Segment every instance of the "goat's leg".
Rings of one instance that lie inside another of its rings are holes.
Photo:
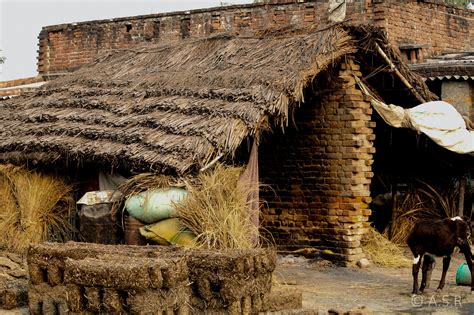
[[[427,276],[427,281],[426,288],[429,288],[431,279],[432,272],[434,269],[436,265],[436,261],[434,256],[430,255],[428,255],[429,259],[427,263],[428,267]]]
[[[418,275],[421,263],[422,255],[414,255],[415,257],[413,261],[412,269],[413,283],[413,287],[412,294],[419,294],[418,285]]]
[[[451,257],[450,255],[443,257],[443,266],[442,275],[437,291],[441,291],[444,288],[446,275],[450,263]]]
[[[423,293],[424,289],[429,287],[430,282],[431,278],[431,274],[434,267],[435,263],[434,257],[428,254],[425,254],[423,258],[422,271],[422,279],[420,287],[420,292]]]

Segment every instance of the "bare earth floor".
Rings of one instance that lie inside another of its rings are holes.
[[[303,295],[303,307],[308,312],[296,312],[296,314],[328,314],[328,311],[333,310],[341,314],[345,312],[362,309],[362,314],[474,314],[474,294],[470,295],[470,287],[456,285],[455,276],[458,266],[465,261],[461,254],[454,254],[448,273],[444,290],[440,293],[435,292],[441,276],[442,258],[437,258],[430,285],[423,295],[412,296],[411,291],[412,282],[410,261],[405,268],[386,268],[372,265],[365,269],[360,269],[356,267],[342,267],[336,266],[327,261],[293,256],[289,255],[279,256],[274,278],[275,285],[302,291]],[[26,308],[9,311],[0,310],[0,315],[7,314],[29,314]]]
[[[411,291],[412,286],[411,267],[410,263],[406,268],[385,268],[372,265],[366,269],[337,267],[325,261],[305,259],[301,257],[285,256],[280,256],[275,274],[275,282],[289,288],[297,288],[303,292],[303,305],[304,309],[319,310],[321,314],[325,314],[332,309],[341,312],[363,308],[367,313],[384,314],[474,314],[474,294],[471,295],[469,286],[456,286],[455,277],[459,265],[465,260],[461,254],[454,254],[447,274],[446,285],[441,293],[435,292],[441,277],[442,265],[442,258],[437,258],[429,289],[425,289],[425,294],[412,296]],[[421,272],[418,280],[421,281]]]

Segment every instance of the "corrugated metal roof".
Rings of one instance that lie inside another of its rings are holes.
[[[466,52],[462,52],[450,53],[439,56],[429,58],[424,63],[412,64],[409,66],[411,70],[417,72],[426,80],[434,81],[435,80],[474,80],[474,51],[468,51]]]
[[[451,75],[446,75],[442,76],[435,76],[433,77],[423,78],[425,81],[430,80],[428,81],[432,81],[441,80],[439,81],[448,80],[463,80],[467,81],[470,80],[474,80],[474,76],[469,76]]]

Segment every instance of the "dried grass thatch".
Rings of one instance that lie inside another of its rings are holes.
[[[246,249],[255,247],[255,241],[258,234],[258,227],[252,223],[249,208],[252,200],[248,200],[249,190],[238,184],[242,169],[234,167],[226,167],[219,164],[213,169],[199,175],[194,185],[187,185],[188,196],[182,203],[176,204],[177,216],[193,233],[197,235],[196,240],[197,247],[212,249]]]
[[[75,205],[72,195],[72,187],[62,179],[55,176],[45,175],[9,165],[0,165],[0,230],[2,234],[0,241],[0,247],[20,252],[25,251],[30,244],[48,240],[55,241],[63,241],[72,239],[73,225],[70,224],[69,219],[74,217]]]
[[[192,180],[191,178],[181,177],[176,177],[165,175],[158,175],[151,173],[140,173],[130,178],[121,185],[119,189],[126,198],[140,193],[148,190],[152,190],[161,188],[172,187],[186,187],[186,181]]]
[[[378,232],[375,228],[369,226],[367,233],[363,237],[362,244],[362,248],[365,253],[371,261],[378,265],[389,267],[406,267],[410,265],[410,261],[405,255],[403,249],[388,239],[383,235]]]
[[[333,25],[322,29],[308,28],[298,29],[290,27],[259,33],[251,37],[235,37],[222,35],[201,39],[188,39],[182,41],[119,51],[111,51],[74,73],[52,81],[30,96],[22,96],[0,103],[0,160],[21,162],[31,158],[48,163],[59,159],[99,162],[116,167],[120,166],[131,170],[176,173],[184,173],[201,168],[216,157],[232,158],[242,141],[250,136],[255,136],[258,129],[287,125],[291,114],[304,100],[303,91],[316,77],[341,61],[343,57],[378,42],[388,51],[392,51],[384,34],[371,27],[350,27],[342,25]],[[396,60],[402,72],[404,68],[401,60]],[[399,58],[395,53],[386,52],[392,58]],[[418,79],[407,76],[412,82]]]

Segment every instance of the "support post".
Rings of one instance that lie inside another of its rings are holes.
[[[462,217],[464,214],[464,202],[465,194],[466,182],[466,178],[464,175],[460,177],[459,184],[459,194],[458,211],[458,215]]]

